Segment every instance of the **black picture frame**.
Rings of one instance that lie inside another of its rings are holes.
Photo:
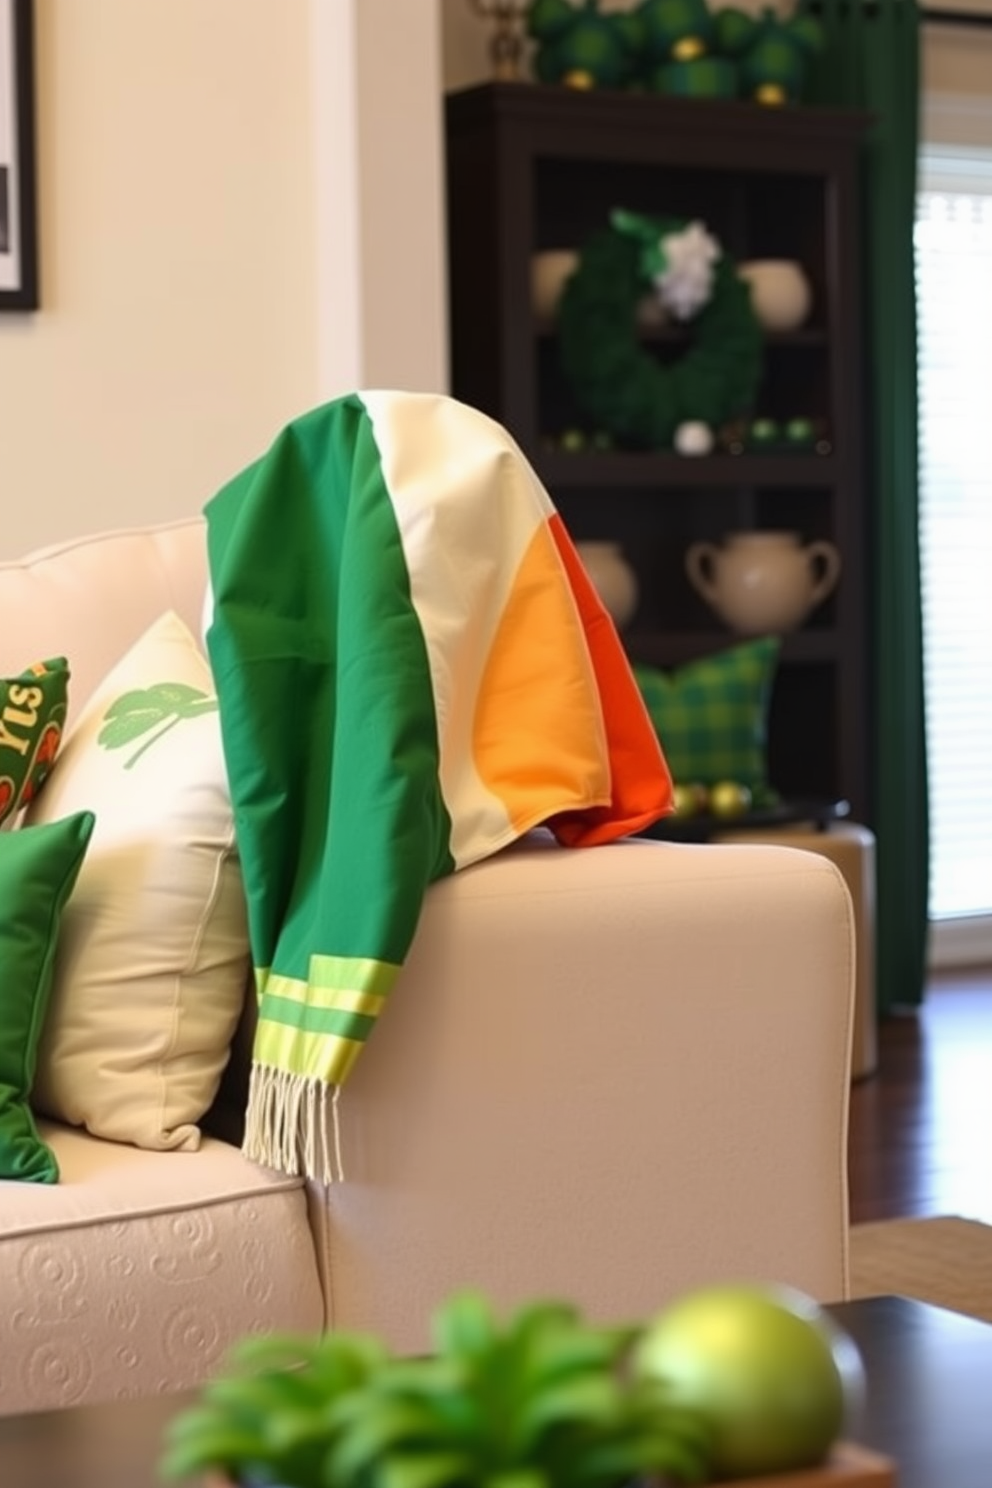
[[[24,311],[39,308],[37,224],[33,0],[0,0],[0,311]]]

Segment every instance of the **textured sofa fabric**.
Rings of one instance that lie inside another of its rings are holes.
[[[207,1138],[197,1153],[152,1152],[96,1139],[83,1132],[43,1122],[41,1131],[56,1153],[61,1169],[60,1185],[0,1184],[0,1400],[4,1413],[180,1389],[197,1383],[239,1336],[278,1321],[280,1326],[308,1328],[322,1325],[324,1313],[301,1182],[249,1165],[232,1146]]]
[[[371,1328],[410,1352],[428,1346],[430,1310],[456,1286],[482,1286],[502,1306],[544,1294],[567,1295],[592,1318],[630,1320],[694,1284],[749,1275],[793,1284],[829,1301],[848,1291],[846,1153],[855,952],[851,898],[836,867],[819,855],[771,846],[689,846],[636,840],[588,850],[561,849],[540,833],[431,887],[409,957],[382,1021],[338,1104],[344,1181],[325,1189],[252,1166],[236,1148],[251,1030],[248,1011],[199,1152],[149,1152],[46,1124],[62,1168],[61,1183],[43,1188],[0,1181],[0,1414],[179,1388],[208,1376],[228,1341],[255,1328],[338,1326]],[[196,519],[162,528],[94,536],[0,567],[0,675],[16,673],[28,657],[70,656],[69,723],[111,667],[164,610],[176,610],[199,635],[206,583],[203,521]]]

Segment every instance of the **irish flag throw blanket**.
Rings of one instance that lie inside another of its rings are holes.
[[[612,623],[595,595],[548,495],[510,436],[492,420],[448,397],[363,391],[319,407],[286,427],[265,455],[224,487],[205,507],[213,608],[206,639],[219,697],[221,725],[248,903],[250,937],[259,1003],[244,1151],[264,1164],[330,1181],[329,1100],[346,1079],[398,981],[429,883],[490,855],[541,823],[568,847],[599,844],[639,829],[670,810],[671,779]]]

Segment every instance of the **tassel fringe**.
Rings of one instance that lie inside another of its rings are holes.
[[[307,1178],[327,1185],[344,1181],[338,1109],[340,1086],[330,1087],[317,1078],[292,1074],[266,1065],[252,1064],[242,1153],[251,1160],[291,1176],[302,1174]]]

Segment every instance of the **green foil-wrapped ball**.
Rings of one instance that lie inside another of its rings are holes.
[[[695,60],[671,62],[656,69],[649,75],[649,86],[655,91],[667,95],[706,98],[734,98],[738,91],[738,73],[734,64],[724,59],[709,57],[701,57]]]
[[[836,1345],[839,1334],[833,1324],[828,1328],[815,1301],[790,1289],[748,1285],[719,1285],[688,1293],[663,1310],[643,1331],[632,1360],[637,1373],[664,1381],[672,1404],[700,1412],[713,1430],[710,1467],[714,1479],[757,1477],[818,1466],[823,1462],[840,1433],[851,1394],[857,1386],[856,1371],[845,1374]]]

